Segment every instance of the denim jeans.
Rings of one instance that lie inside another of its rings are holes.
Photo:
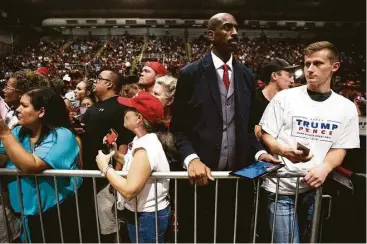
[[[156,243],[155,212],[138,212],[138,239],[139,243]],[[168,207],[162,210],[158,211],[157,216],[158,214],[158,243],[164,243],[165,234],[169,224],[171,212],[170,205]],[[127,227],[129,234],[130,240],[132,243],[136,243],[136,238],[135,217],[135,213],[128,210],[126,210],[124,214],[126,221]]]
[[[278,194],[274,235],[274,243],[287,243],[291,242],[296,243],[305,242],[309,242],[310,233],[310,229],[312,221],[313,208],[314,204],[315,196],[315,191],[309,191],[304,193],[299,194],[298,198],[298,202],[295,225],[294,226],[294,230],[293,241],[291,241],[291,237],[293,220],[294,216],[295,200],[295,195],[282,195]],[[264,191],[267,196],[268,203],[268,207],[267,212],[271,231],[272,229],[274,216],[275,204],[275,200],[276,194],[270,192]]]

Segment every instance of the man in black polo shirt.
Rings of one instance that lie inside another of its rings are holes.
[[[260,122],[262,115],[270,101],[279,91],[290,88],[294,81],[293,74],[296,68],[300,67],[299,65],[295,65],[291,66],[285,59],[275,58],[264,65],[262,69],[262,73],[263,81],[267,84],[264,89],[260,89],[256,91],[256,101],[253,105],[254,109],[250,111],[252,112],[251,119],[255,130],[255,134],[259,139],[261,135],[261,127],[257,124]]]
[[[118,102],[117,99],[123,83],[118,74],[109,70],[105,70],[100,73],[95,85],[95,93],[98,99],[98,102],[89,107],[83,117],[82,123],[86,124],[83,130],[78,129],[79,134],[81,132],[83,153],[83,161],[84,169],[93,170],[98,170],[95,159],[99,150],[108,150],[107,146],[103,143],[103,139],[112,127],[118,134],[118,138],[116,142],[119,151],[125,154],[127,150],[127,146],[133,139],[133,134],[123,126],[123,121],[125,110]],[[98,242],[97,237],[96,220],[94,206],[93,182],[91,178],[85,178],[81,188],[81,209],[83,238],[83,242]],[[97,193],[107,185],[108,181],[96,179],[96,183]],[[101,242],[111,242],[114,240],[106,237]]]
[[[107,150],[106,144],[103,144],[103,139],[112,127],[118,134],[117,144],[119,147],[119,151],[126,154],[127,148],[127,144],[131,142],[133,138],[133,134],[123,126],[124,122],[123,121],[125,109],[116,101],[122,87],[122,81],[119,76],[119,75],[112,71],[106,70],[100,73],[96,82],[95,89],[95,93],[98,99],[98,102],[89,107],[83,117],[83,122],[85,125],[84,132],[82,137],[83,147],[83,152],[84,168],[89,169],[98,170],[95,160],[99,150]]]

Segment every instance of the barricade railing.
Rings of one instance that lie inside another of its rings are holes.
[[[4,176],[15,176],[18,183],[18,193],[21,192],[21,186],[19,178],[22,176],[30,176],[35,178],[37,194],[39,215],[43,240],[46,244],[43,222],[42,219],[41,202],[38,181],[38,177],[53,177],[56,197],[57,201],[57,209],[61,242],[63,241],[62,217],[60,211],[60,206],[58,195],[57,177],[74,177],[74,188],[78,226],[80,242],[82,242],[81,224],[79,215],[78,192],[75,177],[92,178],[93,182],[94,201],[94,205],[96,216],[96,222],[98,233],[98,242],[101,243],[101,235],[99,226],[97,194],[96,187],[96,178],[104,178],[98,170],[45,170],[41,173],[31,174],[24,173],[14,169],[3,169],[0,169],[0,179]],[[157,192],[157,180],[164,179],[174,179],[174,204],[175,214],[174,225],[177,226],[177,218],[179,211],[177,204],[177,180],[188,180],[188,174],[184,171],[179,172],[155,172],[150,176],[155,185],[155,229],[156,239],[158,243],[158,220],[157,215],[158,211]],[[237,228],[238,195],[239,177],[230,175],[228,170],[227,171],[212,172],[212,175],[215,180],[215,200],[214,233],[214,243],[216,242],[217,230],[217,216],[218,194],[218,188],[219,180],[225,179],[236,180],[234,225],[233,236],[234,243],[236,242]],[[276,208],[278,200],[279,182],[279,178],[297,178],[297,184],[295,198],[295,205],[290,242],[293,241],[298,199],[300,178],[305,175],[289,174],[272,174],[261,178],[277,178],[275,201],[275,207],[273,221],[271,231],[271,242],[274,242],[274,231],[276,223]],[[322,191],[322,187],[318,187],[316,190],[310,238],[310,243],[318,242],[321,211]],[[253,224],[252,241],[256,242],[259,207],[260,185],[260,180],[255,180],[256,188]],[[201,186],[194,185],[194,242],[197,243],[197,188]],[[117,193],[114,189],[115,207],[114,206],[116,226],[119,226],[117,211]],[[136,242],[139,243],[138,234],[138,215],[135,211]],[[24,213],[21,194],[19,194],[21,217],[24,221]],[[4,216],[0,216],[0,221],[6,221],[4,204],[2,204]],[[4,203],[2,188],[0,181],[0,189],[1,203]],[[118,174],[125,177],[128,173],[125,171],[117,171]],[[174,242],[177,243],[177,231],[175,231],[174,238]],[[9,242],[9,230],[6,228],[8,240]],[[117,230],[117,240],[119,243],[119,235]],[[23,229],[25,232],[25,225]]]

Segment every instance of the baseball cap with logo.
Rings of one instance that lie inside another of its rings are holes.
[[[273,72],[276,72],[282,70],[287,71],[291,73],[297,68],[299,68],[302,66],[298,65],[290,65],[286,60],[279,58],[275,58],[264,65],[262,69],[262,80],[268,83],[270,81],[270,77]]]
[[[162,63],[158,62],[152,62],[148,61],[143,65],[149,67],[155,71],[156,75],[161,76],[163,76],[167,74],[168,72],[164,65]]]
[[[118,98],[118,102],[123,105],[131,108],[135,108],[141,115],[153,125],[155,124],[162,119],[163,119],[164,113],[164,112],[162,104],[158,98],[149,93],[144,91],[139,91],[135,96],[131,98],[121,97]]]

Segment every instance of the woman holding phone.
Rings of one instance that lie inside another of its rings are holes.
[[[21,97],[20,104],[17,110],[18,126],[11,130],[7,127],[4,120],[0,119],[0,166],[10,169],[17,169],[21,172],[29,173],[38,173],[48,169],[79,169],[76,163],[79,150],[76,139],[71,129],[65,104],[62,98],[52,90],[48,88],[29,91]],[[73,197],[74,193],[74,182],[78,189],[82,181],[80,177],[56,177],[58,191],[56,191],[53,177],[39,177],[38,182],[41,210],[38,206],[38,198],[35,176],[22,176],[19,181],[20,187],[22,191],[20,196],[18,189],[18,181],[14,178],[9,179],[8,186],[10,203],[15,212],[19,214],[23,211],[25,216],[24,223],[26,235],[22,235],[22,241],[37,242],[43,242],[40,227],[39,215],[41,211],[46,242],[61,242],[58,224],[57,197],[60,204],[60,211],[68,214],[62,215],[63,227],[65,232],[64,241],[69,242],[78,242],[76,220],[75,201]],[[19,200],[21,196],[22,204]]]
[[[151,243],[156,242],[155,223],[155,205],[156,199],[158,204],[158,242],[164,242],[164,236],[168,226],[170,217],[170,206],[168,193],[169,187],[169,179],[158,179],[156,185],[150,178],[152,172],[170,172],[170,167],[163,148],[169,149],[174,147],[172,137],[166,131],[163,121],[164,111],[161,102],[155,97],[149,93],[141,91],[135,97],[131,98],[118,97],[118,102],[123,105],[129,107],[124,117],[124,126],[136,135],[133,141],[129,145],[126,155],[119,153],[115,143],[112,144],[114,149],[110,154],[106,155],[100,151],[96,158],[98,166],[102,173],[109,181],[112,186],[122,195],[125,200],[124,208],[125,206],[124,218],[125,216],[131,243],[137,241],[135,225],[135,212],[138,212],[138,238],[139,242],[147,242]],[[118,175],[109,163],[112,156],[119,163],[123,165],[123,170],[128,171],[128,176],[124,178]],[[157,190],[157,197],[155,193]]]

